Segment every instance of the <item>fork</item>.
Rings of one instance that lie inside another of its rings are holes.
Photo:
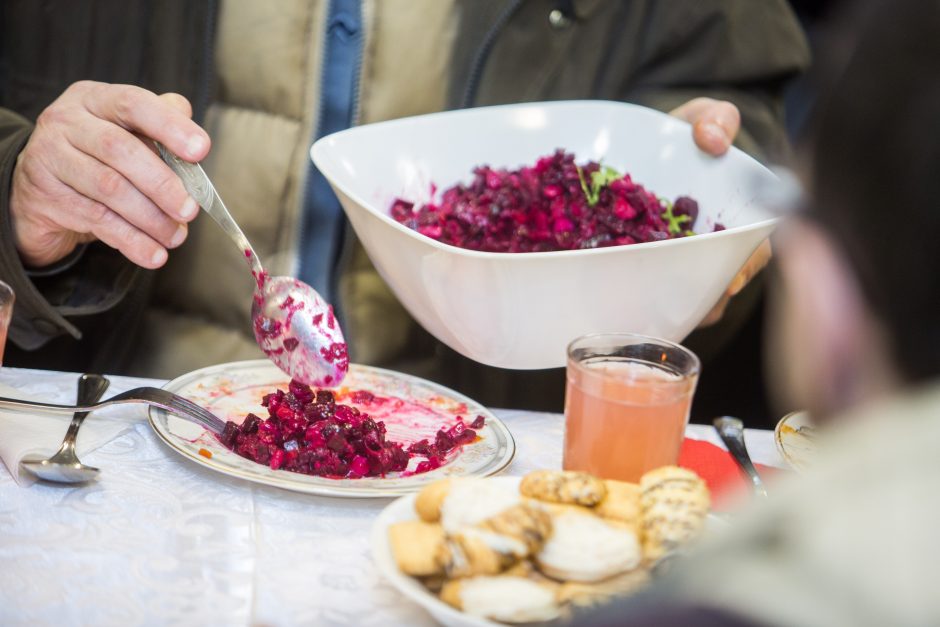
[[[30,410],[41,409],[58,413],[89,412],[113,405],[135,403],[143,403],[163,409],[168,412],[196,423],[217,435],[221,435],[225,425],[223,421],[207,410],[185,398],[162,389],[151,387],[140,387],[123,392],[103,401],[93,404],[72,406],[0,397],[0,408],[16,410]]]

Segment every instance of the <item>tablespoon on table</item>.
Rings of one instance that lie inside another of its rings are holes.
[[[766,489],[760,476],[753,464],[747,451],[744,439],[744,426],[741,420],[728,416],[723,416],[713,420],[713,424],[719,435],[740,468],[750,481],[755,493],[764,497],[768,496]]]
[[[77,483],[91,480],[98,475],[100,469],[82,464],[76,454],[75,447],[78,431],[89,412],[79,411],[74,414],[61,446],[55,454],[47,459],[43,459],[39,456],[29,456],[20,461],[20,466],[42,479],[65,483]],[[109,386],[109,382],[105,377],[95,374],[83,374],[79,379],[77,405],[89,405],[98,401]]]
[[[347,346],[331,306],[310,286],[294,278],[283,276],[269,276],[249,242],[225,206],[211,182],[200,165],[184,161],[157,143],[160,156],[181,179],[187,191],[238,246],[250,268],[256,284],[251,312],[252,326],[257,343],[271,361],[292,377],[310,385],[333,387],[340,383],[348,370]]]

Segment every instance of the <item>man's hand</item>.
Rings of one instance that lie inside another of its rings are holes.
[[[10,208],[17,249],[26,266],[43,267],[64,258],[79,244],[96,238],[121,251],[132,262],[147,268],[157,268],[167,261],[167,249],[181,245],[187,234],[187,223],[197,215],[199,207],[184,189],[182,182],[153,150],[150,140],[157,140],[178,156],[193,162],[201,161],[209,152],[210,138],[191,118],[190,102],[176,94],[158,95],[138,87],[84,81],[73,84],[39,116],[34,131],[17,160],[13,175]]]
[[[709,98],[696,98],[671,111],[670,114],[692,124],[694,141],[700,149],[714,156],[723,155],[731,146],[740,129],[740,114],[736,106],[729,102],[716,100]],[[733,296],[737,295],[768,263],[772,255],[769,241],[764,241],[749,259],[732,281],[719,301],[698,326],[703,327],[714,324],[721,319],[728,304]]]

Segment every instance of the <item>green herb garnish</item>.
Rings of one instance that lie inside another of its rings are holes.
[[[591,183],[589,187],[585,179],[581,166],[576,166],[582,189],[589,206],[594,207],[597,203],[602,189],[614,181],[622,178],[622,175],[613,168],[607,166],[603,166],[599,169],[591,173]]]
[[[687,236],[694,234],[691,230],[682,228],[682,225],[691,221],[690,215],[682,214],[677,216],[673,212],[673,204],[664,199],[659,199],[666,208],[662,215],[667,222],[667,227],[671,235],[676,236],[682,234]]]

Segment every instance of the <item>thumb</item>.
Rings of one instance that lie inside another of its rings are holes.
[[[689,122],[693,127],[693,138],[700,149],[714,156],[722,155],[728,150],[739,132],[741,120],[739,111],[735,105],[729,102],[706,98],[696,98],[673,110],[669,114]]]

